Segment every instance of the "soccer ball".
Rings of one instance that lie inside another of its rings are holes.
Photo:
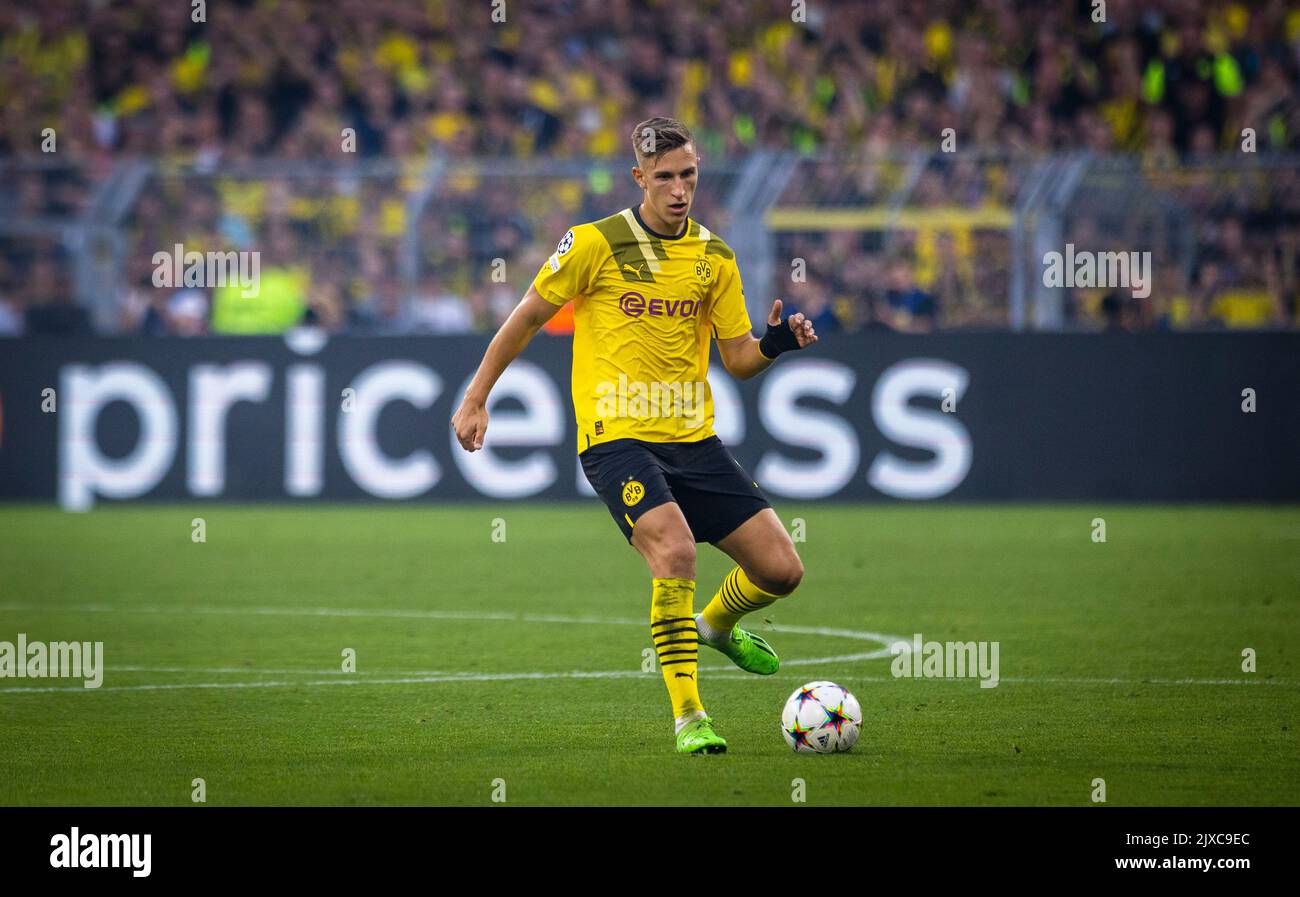
[[[795,690],[786,702],[782,715],[782,731],[788,745],[797,753],[830,753],[847,751],[858,741],[862,719],[859,701],[843,687],[828,681],[813,681]]]

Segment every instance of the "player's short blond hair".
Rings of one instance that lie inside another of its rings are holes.
[[[694,142],[692,134],[684,124],[677,120],[664,117],[654,117],[641,122],[632,130],[631,139],[638,166],[645,167],[646,160],[652,160],[669,151]]]

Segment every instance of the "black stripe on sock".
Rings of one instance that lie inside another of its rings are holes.
[[[693,626],[689,627],[684,627],[676,629],[653,633],[651,638],[658,639],[668,635],[676,634],[686,632],[695,633],[698,631],[696,627]]]
[[[668,645],[681,644],[698,644],[698,638],[684,638],[682,639],[673,639],[655,643],[656,650]]]
[[[725,607],[733,613],[744,613],[738,609],[736,597],[732,593],[725,581],[719,595]]]
[[[743,596],[738,585],[735,581],[735,577],[731,576],[724,580],[724,587],[731,596],[738,598],[743,598]]]
[[[661,667],[670,665],[691,663],[692,664],[698,662],[694,659],[679,659],[661,662]]]
[[[734,586],[740,603],[749,607],[750,611],[760,609],[772,602],[757,603],[743,595],[738,586]]]
[[[658,657],[662,658],[670,655],[687,654],[694,656],[698,656],[698,653],[696,649],[678,649],[660,653]]]
[[[692,617],[684,617],[680,618],[668,618],[661,620],[651,622],[651,628],[682,622],[693,622],[694,618]]]
[[[743,615],[748,614],[752,611],[757,611],[762,605],[747,601],[741,598],[729,598],[722,602],[734,614],[739,614]]]

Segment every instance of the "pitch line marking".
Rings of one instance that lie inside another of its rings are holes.
[[[618,625],[645,626],[647,621],[623,618],[462,611],[253,607],[246,608],[214,607],[185,608],[158,606],[123,608],[101,605],[83,605],[52,608],[73,613],[104,613],[250,615],[286,616],[408,618],[452,621],[525,622],[576,624],[581,625]],[[767,631],[841,638],[879,643],[882,647],[867,652],[812,658],[795,659],[783,662],[789,666],[803,666],[826,663],[877,659],[891,656],[889,646],[904,639],[879,633],[828,627],[815,627],[774,624],[767,627]],[[47,606],[0,604],[0,611],[52,610]],[[700,668],[706,670],[731,670],[729,666]]]
[[[107,605],[72,605],[58,606],[23,604],[0,604],[0,612],[37,611],[57,611],[71,613],[93,613],[247,615],[330,617],[364,617],[460,621],[560,623],[586,625],[620,625],[647,626],[649,621],[640,619],[502,612],[450,611],[411,609],[286,608],[268,607],[217,607],[211,606],[189,607],[160,606],[119,607]],[[888,645],[905,639],[868,632],[826,627],[791,626],[773,623],[768,630],[881,642],[885,644],[882,656],[889,656]]]
[[[231,607],[208,606],[192,608],[153,606],[125,608],[102,605],[67,606],[52,608],[47,606],[9,604],[0,606],[0,612],[55,610],[73,613],[103,613],[244,615],[405,618],[456,621],[489,621],[555,623],[586,625],[619,625],[646,626],[648,621],[623,618],[529,614],[499,612],[319,608]],[[871,632],[825,627],[814,627],[773,624],[766,628],[770,631],[843,638],[880,643],[883,647],[867,653],[788,662],[792,664],[870,659],[890,656],[889,645],[906,639]]]
[[[148,683],[87,689],[81,686],[19,687],[0,688],[0,694],[32,693],[304,687],[423,684],[452,682],[541,681],[568,679],[654,678],[656,674],[633,670],[505,673],[461,673],[438,671],[406,671],[367,674],[333,671],[224,667],[202,668],[130,666],[106,668],[116,672],[184,672],[204,674],[239,673],[254,675],[328,675],[334,678],[311,681],[266,681],[206,683]],[[501,612],[331,608],[213,607],[184,608],[160,606],[126,608],[103,605],[63,606],[0,604],[0,611],[59,610],[78,613],[194,614],[231,615],[404,618],[454,621],[566,623],[584,625],[645,625],[645,621],[632,619]],[[783,667],[820,665],[878,659],[891,656],[890,645],[907,639],[870,632],[836,628],[771,624],[765,630],[876,642],[883,646],[872,651],[783,661]],[[1291,680],[1261,679],[1139,679],[1071,677],[1000,677],[1003,683],[1094,685],[1262,685],[1295,686]],[[701,666],[699,670],[713,674],[710,678],[753,679],[751,674],[737,673],[731,665]],[[889,683],[894,677],[854,676],[845,680],[864,683]],[[786,679],[803,677],[779,676],[771,678]]]
[[[94,689],[72,686],[0,688],[0,694],[35,693],[80,693],[198,689],[208,690],[383,685],[429,684],[456,682],[545,681],[564,679],[611,679],[634,678],[657,679],[657,673],[643,673],[639,671],[618,670],[614,671],[579,671],[544,673],[451,673],[444,675],[417,676],[403,675],[387,678],[339,678],[290,681],[270,680],[243,682],[199,683],[150,683],[120,686],[104,686]],[[999,681],[1033,684],[1110,685],[1143,685],[1166,686],[1191,685],[1268,685],[1295,687],[1297,683],[1289,680],[1181,679],[1146,680],[1099,678],[1004,678]],[[753,680],[753,675],[735,672],[731,667],[703,668],[717,673],[710,679]],[[855,684],[882,684],[897,681],[894,677],[870,676],[848,676],[841,680]],[[766,679],[800,681],[803,676],[777,675]],[[933,679],[937,682],[969,683],[971,679]]]
[[[245,675],[274,676],[411,676],[466,677],[481,676],[616,676],[633,675],[625,671],[583,673],[579,672],[551,673],[461,673],[440,669],[358,669],[354,672],[344,672],[340,669],[322,669],[250,667],[125,667],[108,666],[104,672],[165,672],[217,674],[222,673],[241,673]],[[1000,676],[999,682],[1020,682],[1027,685],[1299,685],[1300,682],[1284,679],[1196,679],[1192,676],[1181,679],[1124,679],[1120,677],[1088,676]],[[807,666],[866,655],[848,654],[830,658],[801,658],[780,662],[783,667]],[[742,675],[730,666],[700,667],[706,672],[725,673],[726,679],[753,679],[749,672]],[[855,680],[869,682],[892,682],[894,676],[854,676]],[[971,677],[953,677],[953,681],[969,681]],[[785,679],[785,676],[766,676],[768,680]],[[650,678],[655,673],[639,673]],[[936,675],[935,679],[947,679]]]
[[[108,666],[106,672],[149,672],[240,673],[252,675],[307,675],[354,676],[358,678],[333,678],[314,681],[267,681],[208,683],[163,683],[100,687],[95,689],[73,686],[0,688],[0,693],[84,691],[101,691],[230,688],[309,687],[335,685],[389,685],[449,682],[520,681],[572,679],[650,678],[658,674],[639,671],[580,671],[545,673],[459,673],[440,671],[414,671],[389,674],[390,679],[331,671],[242,668],[116,667]],[[57,607],[9,604],[0,606],[0,611],[60,610],[75,613],[204,614],[213,615],[406,618],[452,621],[521,622],[645,626],[644,620],[582,616],[496,612],[331,608],[213,607],[186,608],[158,606],[125,608],[106,605],[86,605]],[[820,665],[871,660],[890,656],[889,645],[904,639],[877,633],[836,628],[770,624],[767,631],[841,638],[878,643],[880,647],[866,652],[784,660],[786,667]],[[729,678],[751,678],[745,674],[735,675],[732,665],[700,666],[701,671]]]

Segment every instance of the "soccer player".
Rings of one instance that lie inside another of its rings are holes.
[[[572,388],[582,469],[631,545],[644,557],[652,577],[650,629],[675,716],[677,750],[686,753],[721,753],[727,748],[699,699],[696,646],[702,641],[748,672],[766,676],[778,671],[778,656],[764,639],[737,626],[742,617],[794,592],[804,570],[792,541],[762,492],[713,432],[713,402],[706,377],[712,336],[728,373],[745,380],[767,368],[782,352],[803,348],[818,340],[812,324],[799,313],[782,320],[780,300],[774,300],[762,340],[753,337],[735,256],[724,241],[690,216],[700,165],[693,139],[683,123],[654,117],[636,126],[631,138],[637,163],[630,173],[644,194],[641,203],[598,221],[575,226],[565,234],[519,304],[494,337],[451,422],[462,448],[480,450],[488,424],[487,399],[499,376],[545,323],[567,302],[574,302]],[[696,543],[712,543],[737,562],[701,613],[695,615]]]

